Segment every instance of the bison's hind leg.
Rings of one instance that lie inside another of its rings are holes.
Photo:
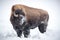
[[[46,32],[47,24],[41,23],[43,24],[39,24],[38,27],[39,31],[42,33]]]

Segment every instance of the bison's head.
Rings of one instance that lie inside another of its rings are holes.
[[[21,6],[19,5],[14,5],[12,8],[13,15],[16,17],[21,17],[25,16],[25,15]]]
[[[22,24],[26,21],[25,14],[23,11],[23,10],[20,5],[14,5],[12,8],[12,13],[15,18],[20,18],[21,23],[20,21],[21,25]]]

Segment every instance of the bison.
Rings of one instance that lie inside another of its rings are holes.
[[[29,7],[24,5],[18,4],[12,6],[12,10],[10,18],[10,21],[13,26],[13,27],[17,33],[18,37],[21,37],[23,31],[24,37],[26,37],[27,38],[30,32],[30,29],[34,29],[34,28],[38,27],[39,31],[42,33],[46,32],[46,30],[48,23],[49,17],[48,12],[42,9],[40,9]]]

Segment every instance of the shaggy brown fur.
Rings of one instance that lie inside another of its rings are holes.
[[[40,9],[29,7],[24,5],[18,4],[17,4],[12,7],[12,11],[11,15],[10,20],[12,24],[14,29],[17,30],[18,30],[17,33],[20,38],[21,35],[23,30],[24,32],[24,36],[27,37],[29,37],[26,35],[28,35],[30,31],[28,30],[33,29],[38,26],[40,32],[43,33],[45,32],[47,27],[49,16],[47,11]],[[24,12],[21,14],[24,14],[24,16],[26,19],[26,24],[25,22],[24,26],[19,24],[20,22],[19,21],[21,20],[19,18],[21,17],[17,16],[19,17],[14,17],[14,12],[19,9],[19,10],[23,10],[19,12],[22,13],[20,12]],[[16,19],[18,19],[19,19],[20,20],[18,21]],[[15,20],[17,21],[17,22],[15,22]],[[16,28],[14,27],[17,26]],[[18,32],[19,31],[21,32]]]

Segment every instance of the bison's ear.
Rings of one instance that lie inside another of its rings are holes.
[[[14,10],[14,6],[12,6],[12,13]]]

